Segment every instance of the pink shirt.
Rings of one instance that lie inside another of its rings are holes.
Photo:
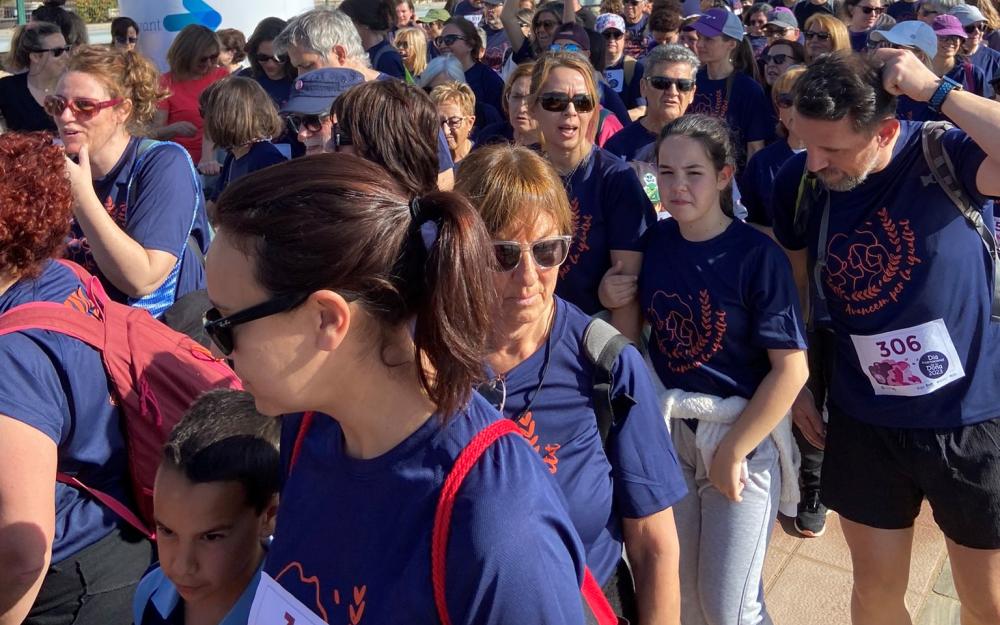
[[[170,90],[172,95],[158,105],[160,109],[168,112],[166,124],[171,124],[181,121],[191,122],[196,126],[197,132],[193,137],[177,136],[171,139],[183,146],[188,151],[196,166],[200,162],[202,154],[203,126],[203,120],[199,111],[199,98],[202,92],[211,84],[229,75],[226,69],[220,67],[213,70],[203,78],[175,82],[171,73],[162,74],[161,85]]]

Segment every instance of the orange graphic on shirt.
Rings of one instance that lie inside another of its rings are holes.
[[[310,606],[306,601],[302,602],[326,623],[330,623],[330,617],[323,604],[321,591],[322,585],[317,576],[307,576],[301,563],[297,562],[291,562],[274,577],[275,581],[280,583],[283,577],[293,571],[297,574],[297,581],[313,588],[315,595],[315,604]],[[348,625],[361,625],[365,613],[367,585],[352,586],[352,591],[349,596],[351,600],[347,606]],[[330,594],[333,606],[341,606],[341,594],[338,589],[333,589]],[[287,588],[287,584],[282,584]]]
[[[571,202],[571,210],[574,235],[567,258],[559,270],[559,278],[562,279],[566,277],[572,268],[580,262],[583,254],[591,249],[588,243],[588,239],[592,227],[593,215],[585,215],[581,217],[579,209],[579,198],[573,198]]]
[[[850,235],[840,233],[831,237],[827,249],[827,260],[824,273],[824,281],[835,299],[842,305],[845,313],[852,316],[864,316],[881,310],[892,302],[898,302],[901,294],[911,280],[913,268],[922,262],[916,254],[916,237],[910,226],[909,220],[903,219],[896,221],[890,218],[886,207],[876,212],[877,220],[868,220]]]
[[[727,329],[726,314],[723,309],[714,309],[708,291],[703,289],[699,291],[697,304],[698,314],[692,309],[693,298],[660,291],[654,293],[647,315],[651,324],[656,347],[667,359],[667,365],[674,373],[683,373],[700,367],[722,349],[722,342]]]
[[[557,453],[562,446],[559,444],[546,444],[544,447],[545,453],[542,454],[542,446],[539,442],[539,436],[536,432],[536,422],[531,411],[526,411],[516,422],[522,434],[535,451],[542,455],[542,460],[552,474],[556,474],[558,469],[558,460]]]

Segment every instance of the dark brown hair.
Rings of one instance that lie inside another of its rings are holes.
[[[221,44],[222,48],[233,52],[232,64],[237,64],[241,63],[246,59],[246,55],[245,51],[246,43],[245,35],[237,29],[230,28],[217,31],[217,35]]]
[[[439,169],[438,152],[439,119],[435,105],[422,89],[399,81],[370,81],[352,88],[335,100],[331,111],[340,126],[351,136],[356,154],[380,165],[411,195],[422,195],[436,190]]]
[[[463,17],[457,16],[451,18],[445,22],[444,26],[453,25],[457,27],[465,38],[465,42],[471,49],[471,59],[478,64],[483,47],[483,43],[478,33],[477,27],[469,21]]]
[[[287,25],[285,20],[275,17],[269,17],[260,21],[247,42],[245,49],[254,77],[259,78],[267,76],[256,57],[263,42],[274,41]],[[286,78],[292,78],[297,74],[286,54],[283,58],[283,66]]]
[[[486,341],[496,297],[490,265],[482,260],[492,257],[491,241],[482,220],[466,199],[456,193],[434,192],[414,200],[390,174],[370,161],[347,154],[325,154],[301,158],[261,170],[228,186],[217,203],[217,222],[254,261],[256,281],[272,295],[290,295],[328,289],[351,293],[380,329],[383,352],[390,334],[412,323],[419,384],[444,417],[453,414],[468,401],[474,384],[482,380]]]
[[[338,8],[356,23],[378,32],[387,31],[394,26],[396,17],[395,10],[396,3],[392,0],[344,0]]]
[[[231,76],[212,84],[202,92],[204,124],[205,131],[218,147],[229,150],[260,140],[276,138],[282,133],[283,125],[271,98],[259,83],[252,78]]]

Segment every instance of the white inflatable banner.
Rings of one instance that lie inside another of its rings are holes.
[[[162,71],[166,71],[166,53],[176,34],[188,24],[201,24],[213,30],[236,27],[249,38],[257,24],[263,19],[270,16],[286,19],[315,7],[315,0],[119,0],[120,15],[133,18],[140,26],[139,49],[155,62]]]

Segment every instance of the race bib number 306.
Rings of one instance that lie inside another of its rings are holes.
[[[912,397],[930,394],[941,387],[965,376],[963,367],[943,319],[939,319],[921,325],[872,336],[850,335],[862,369],[867,375],[876,395],[890,395]]]

